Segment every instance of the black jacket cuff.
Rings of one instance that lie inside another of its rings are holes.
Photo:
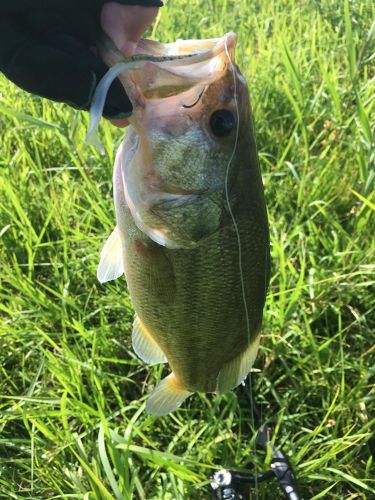
[[[78,10],[86,8],[92,11],[93,10],[100,9],[106,3],[112,0],[0,0],[0,14],[11,13],[16,13],[36,9],[46,9],[50,10],[55,9],[69,9],[74,8]],[[159,7],[163,6],[163,2],[159,0],[114,0],[123,5],[135,5],[149,7]]]

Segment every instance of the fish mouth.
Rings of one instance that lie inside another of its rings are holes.
[[[237,38],[236,33],[230,32],[221,37],[202,40],[179,40],[175,42],[166,44],[150,40],[142,39],[138,42],[134,56],[129,60],[124,61],[123,55],[108,37],[103,36],[98,43],[98,49],[101,57],[108,66],[114,66],[119,63],[123,63],[123,68],[119,67],[117,74],[133,106],[133,113],[129,118],[131,125],[137,129],[142,129],[142,119],[147,100],[163,98],[178,95],[202,82],[206,84],[215,79],[228,68],[228,64],[234,64],[234,54]],[[128,66],[131,61],[132,67]]]
[[[204,197],[206,197],[218,192],[224,190],[224,184],[218,184],[206,189],[198,190],[187,191],[183,189],[163,191],[158,193],[158,200],[153,203],[152,206],[153,209],[158,208],[158,209],[167,210],[176,208],[190,204],[200,200]]]

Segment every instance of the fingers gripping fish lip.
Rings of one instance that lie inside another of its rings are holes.
[[[133,106],[133,114],[129,118],[129,122],[137,129],[139,125],[139,115],[137,118],[137,110],[141,110],[142,116],[146,103],[146,98],[154,92],[154,88],[163,93],[172,87],[181,91],[182,87],[188,88],[207,77],[207,63],[210,75],[224,70],[228,63],[226,56],[233,60],[237,37],[235,33],[230,32],[222,37],[205,40],[179,40],[173,43],[165,44],[149,40],[141,40],[138,44],[135,55],[124,60],[123,54],[117,50],[112,41],[104,35],[98,43],[97,49],[104,62],[109,66],[113,66],[100,82],[96,89],[90,114],[90,123],[86,140],[103,151],[97,136],[97,128],[103,111],[106,95],[113,80],[119,77]],[[164,79],[168,84],[163,84]],[[226,57],[222,56],[225,51]]]

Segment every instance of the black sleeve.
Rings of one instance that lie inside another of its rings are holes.
[[[43,9],[59,9],[72,8],[80,10],[83,9],[100,11],[101,7],[106,3],[113,0],[0,0],[0,13],[19,13],[26,10]],[[136,5],[148,7],[163,7],[163,2],[159,0],[114,0],[123,5]]]
[[[137,5],[151,7],[160,7],[164,6],[162,1],[154,0],[115,0],[119,3],[126,5]]]
[[[20,87],[27,91],[55,101],[67,103],[79,109],[88,109],[97,83],[109,68],[89,49],[94,46],[100,31],[100,11],[106,0],[0,0],[0,72]],[[110,89],[104,110],[104,115],[113,119],[131,115],[132,106],[119,81],[115,80]],[[163,4],[158,0],[116,0],[121,4],[159,7]]]

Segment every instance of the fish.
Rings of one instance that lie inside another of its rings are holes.
[[[248,86],[235,61],[236,34],[229,33],[222,37],[204,40],[181,40],[167,44],[141,39],[131,66],[120,73],[119,78],[133,106],[129,129],[116,155],[113,178],[116,226],[103,248],[97,274],[101,283],[125,276],[135,313],[132,335],[132,346],[138,357],[149,365],[168,363],[172,372],[159,382],[147,399],[146,410],[153,415],[162,416],[174,411],[194,392],[222,394],[234,389],[246,378],[252,367],[258,351],[264,307],[270,274],[269,231],[263,185],[258,160]],[[101,58],[110,66],[116,66],[124,57],[106,40],[100,47]]]

